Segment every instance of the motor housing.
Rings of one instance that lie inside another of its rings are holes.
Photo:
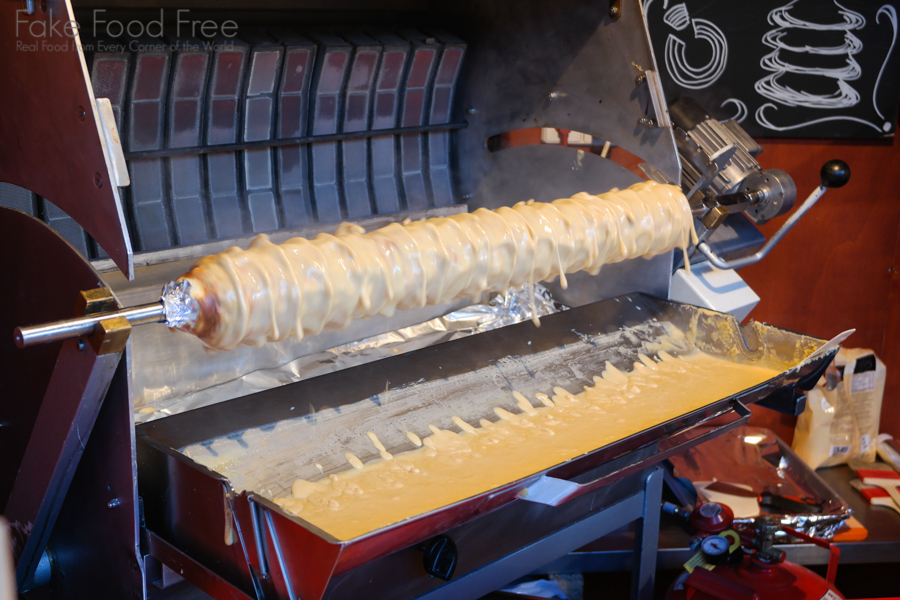
[[[797,194],[796,187],[789,174],[777,169],[763,170],[756,159],[763,149],[733,119],[719,123],[692,97],[681,97],[670,103],[670,113],[675,130],[675,138],[682,167],[681,184],[695,214],[705,230],[700,233],[702,238],[721,224],[729,214],[742,212],[757,224],[762,224],[789,211],[793,207]]]

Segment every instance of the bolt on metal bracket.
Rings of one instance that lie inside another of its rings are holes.
[[[622,10],[622,0],[610,0],[609,8],[608,12],[610,17],[614,20],[618,20],[621,16]]]

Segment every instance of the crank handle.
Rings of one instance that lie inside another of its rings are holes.
[[[831,160],[824,164],[820,172],[821,183],[789,218],[775,234],[766,242],[762,248],[753,255],[729,261],[724,260],[716,254],[706,242],[702,242],[696,247],[714,266],[720,269],[736,269],[756,263],[763,259],[813,206],[828,188],[839,188],[846,184],[850,177],[850,168],[843,160]]]

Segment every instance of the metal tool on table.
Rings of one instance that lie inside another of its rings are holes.
[[[759,497],[760,505],[766,508],[772,512],[793,513],[808,513],[817,514],[823,512],[823,507],[822,502],[812,498],[805,498],[781,495],[768,492],[764,492]]]

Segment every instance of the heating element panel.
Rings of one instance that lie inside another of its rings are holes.
[[[236,39],[167,38],[163,41],[86,39],[91,80],[97,96],[110,97],[133,182],[123,193],[130,232],[139,253],[278,230],[454,204],[449,132],[416,133],[268,147],[266,141],[451,123],[454,97],[467,44],[460,38],[442,32],[439,37],[413,29],[393,30],[377,27],[331,32],[258,27],[242,30]],[[259,141],[259,147],[240,150],[166,153],[171,151]],[[81,248],[88,258],[107,258],[102,248],[84,241]],[[58,220],[59,227],[78,227]]]

